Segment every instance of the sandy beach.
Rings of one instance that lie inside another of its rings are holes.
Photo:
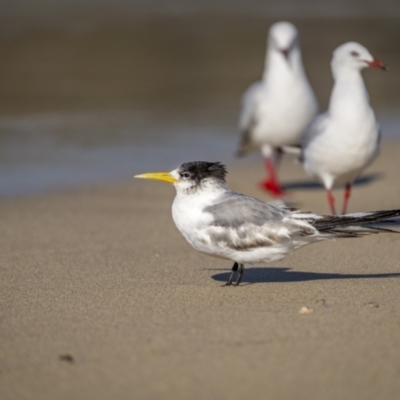
[[[371,399],[396,399],[400,390],[400,236],[385,234],[313,245],[296,252],[282,261],[258,268],[249,268],[240,287],[222,287],[231,267],[230,263],[199,254],[186,243],[173,224],[170,209],[175,190],[166,184],[133,180],[127,182],[0,200],[1,258],[0,398],[5,399]],[[400,185],[398,180],[400,141],[383,143],[381,156],[366,173],[367,179],[355,187],[349,211],[400,208]],[[325,214],[328,210],[324,192],[310,181],[300,167],[288,161],[283,164],[282,175],[296,206]],[[228,185],[235,190],[266,199],[254,184],[263,174],[260,162],[245,160],[231,163]],[[299,314],[301,307],[308,307],[311,313]]]
[[[400,394],[400,235],[388,234],[317,244],[301,249],[280,262],[247,269],[241,287],[223,287],[233,264],[194,251],[175,228],[170,212],[175,189],[166,184],[129,178],[135,174],[177,166],[182,162],[198,159],[227,162],[229,188],[266,200],[270,199],[256,187],[264,174],[261,157],[232,159],[238,139],[237,123],[242,93],[262,75],[268,26],[280,19],[290,20],[298,27],[306,71],[319,99],[321,112],[326,109],[332,85],[330,62],[333,49],[348,40],[359,41],[390,67],[390,72],[365,71],[364,78],[384,136],[381,154],[353,189],[349,212],[400,208],[400,96],[399,7],[395,1],[299,1],[262,2],[222,1],[52,0],[17,0],[2,2],[0,18],[0,400],[199,400],[220,399],[239,400],[396,400]],[[293,206],[320,213],[330,212],[323,189],[306,176],[301,167],[285,159],[280,172]],[[343,193],[336,191],[339,210]]]

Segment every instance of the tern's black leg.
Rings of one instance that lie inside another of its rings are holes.
[[[235,262],[232,268],[232,272],[226,284],[224,285],[227,286],[228,286],[232,284],[233,279],[235,275],[238,270],[239,266],[237,262]]]
[[[238,286],[240,283],[245,269],[244,264],[239,264],[238,271],[239,272],[238,277],[236,281],[235,286]]]

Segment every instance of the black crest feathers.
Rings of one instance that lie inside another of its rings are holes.
[[[181,177],[193,180],[197,185],[203,180],[207,178],[215,179],[221,182],[225,183],[225,178],[227,174],[227,169],[222,163],[218,162],[210,162],[197,161],[193,162],[188,162],[181,165],[179,169],[179,173]]]

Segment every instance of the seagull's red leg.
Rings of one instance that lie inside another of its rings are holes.
[[[336,215],[335,203],[335,199],[330,189],[327,189],[327,195],[329,204],[331,209],[332,215]]]
[[[260,183],[261,187],[275,196],[279,197],[283,195],[284,193],[279,183],[276,170],[280,163],[282,156],[282,152],[276,152],[276,162],[275,165],[271,157],[265,158],[265,166],[268,173],[269,177]]]
[[[342,213],[343,215],[346,214],[347,209],[348,201],[350,197],[351,191],[351,184],[349,183],[347,183],[345,187],[344,194],[344,199]]]

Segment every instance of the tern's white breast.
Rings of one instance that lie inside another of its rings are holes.
[[[204,237],[206,229],[212,224],[213,218],[210,213],[204,212],[204,208],[213,203],[213,200],[220,194],[217,192],[212,192],[201,191],[191,194],[177,193],[172,206],[172,214],[174,222],[178,229],[189,243],[195,248],[200,251],[205,251],[203,248],[207,238]]]

